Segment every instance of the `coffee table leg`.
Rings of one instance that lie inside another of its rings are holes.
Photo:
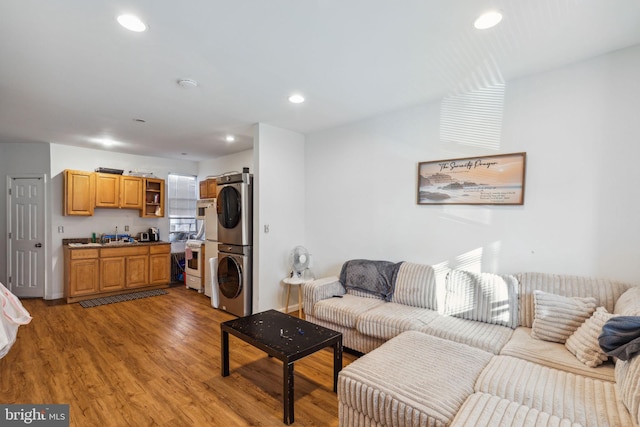
[[[289,363],[283,362],[283,397],[284,423],[288,425],[294,423],[294,362]]]
[[[333,392],[337,392],[338,375],[342,368],[342,356],[343,350],[341,337],[340,340],[333,345],[334,349],[334,379]]]
[[[229,336],[228,332],[221,331],[221,374],[223,377],[229,375]]]

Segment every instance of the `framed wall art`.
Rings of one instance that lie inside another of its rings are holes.
[[[518,153],[420,162],[418,166],[417,203],[425,205],[460,204],[479,205],[523,205],[524,199],[526,152]]]

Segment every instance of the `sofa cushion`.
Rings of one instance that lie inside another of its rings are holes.
[[[341,333],[342,337],[343,347],[362,353],[367,353],[372,351],[386,342],[385,340],[362,334],[355,329],[338,325],[334,323],[321,320],[313,316],[305,316],[305,319],[313,323],[333,330]]]
[[[596,306],[596,300],[592,297],[567,297],[536,290],[534,294],[535,317],[533,322],[532,337],[543,340],[564,343],[567,339],[586,319],[590,317],[595,310]]]
[[[615,379],[622,401],[631,414],[637,425],[640,425],[640,355],[628,361],[624,361],[620,360],[616,361],[615,372]]]
[[[445,284],[445,301],[444,314],[466,319],[507,326],[515,329],[519,324],[518,311],[517,280],[512,276],[503,276],[487,273],[476,273],[460,270],[451,270],[447,276]]]
[[[465,402],[452,423],[450,427],[582,427],[565,418],[561,418],[515,402],[485,393],[478,392],[471,395]]]
[[[511,338],[499,353],[502,355],[507,355],[530,361],[542,365],[563,370],[577,374],[608,381],[614,381],[614,365],[610,362],[606,362],[595,368],[588,367],[569,352],[563,344],[539,340],[531,337],[531,328],[518,327],[514,332]]]
[[[513,329],[503,326],[447,316],[440,316],[427,325],[419,329],[420,331],[442,338],[476,347],[495,354],[498,354],[505,344],[508,342],[514,331]]]
[[[520,284],[519,295],[520,302],[519,306],[520,326],[531,328],[534,320],[534,289],[565,296],[590,297],[596,298],[596,305],[605,307],[610,313],[614,312],[614,306],[619,297],[633,285],[626,283],[596,278],[544,273],[527,273],[518,273],[516,276]]]
[[[437,312],[432,310],[390,302],[376,306],[362,314],[358,317],[356,326],[357,330],[363,334],[383,339],[390,339],[408,330],[418,330],[435,319],[440,315]]]
[[[438,309],[437,295],[436,274],[433,268],[430,265],[405,262],[400,267],[396,280],[395,290],[392,297],[391,302],[410,306],[430,309],[434,310]]]
[[[618,314],[628,316],[640,316],[640,286],[633,286],[623,293],[620,297],[615,304],[614,314]]]
[[[363,356],[344,368],[339,374],[338,385],[338,395],[341,423],[347,426],[349,414],[355,412],[361,413],[364,420],[374,425],[408,425],[441,426],[448,425],[468,396],[472,394],[475,380],[491,358],[491,354],[475,348],[431,336],[415,331],[407,331],[390,340],[374,351]],[[451,372],[457,373],[452,377]]]
[[[476,382],[475,391],[492,394],[562,418],[566,418],[587,427],[604,426],[629,426],[633,425],[630,413],[623,404],[613,382],[603,381],[551,368],[509,356],[494,356]]]
[[[330,298],[337,295],[341,295],[345,294],[345,290],[343,286],[340,282],[338,276],[331,276],[329,277],[321,278],[302,284],[303,299],[303,303],[305,314],[313,316],[313,311],[316,303],[324,299]]]
[[[341,297],[336,297],[325,299],[316,303],[313,310],[314,316],[319,319],[349,328],[356,328],[357,320],[358,316],[371,309],[377,306],[386,303],[382,300],[373,298],[366,298],[349,294],[346,294]]]
[[[567,340],[565,344],[566,348],[579,360],[587,366],[592,367],[598,366],[609,359],[604,352],[599,345],[598,338],[602,331],[603,326],[613,315],[607,312],[604,307],[598,307],[591,317],[584,322]]]

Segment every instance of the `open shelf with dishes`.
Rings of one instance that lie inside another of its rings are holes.
[[[149,178],[145,178],[144,187],[144,203],[143,208],[140,212],[140,217],[164,217],[165,193],[165,183],[163,179]]]

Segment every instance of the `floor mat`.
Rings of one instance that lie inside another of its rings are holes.
[[[149,297],[168,294],[167,290],[159,289],[149,290],[126,294],[104,297],[81,301],[79,303],[82,307],[87,308],[114,303],[133,300]]]

